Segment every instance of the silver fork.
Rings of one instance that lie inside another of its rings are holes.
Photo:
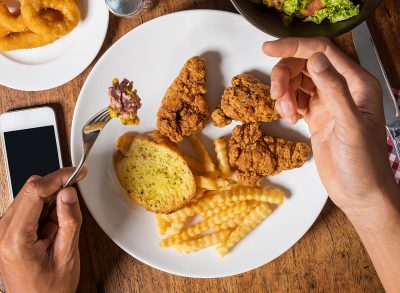
[[[87,159],[91,149],[96,141],[98,137],[101,132],[112,118],[111,117],[108,110],[108,106],[95,115],[84,125],[82,129],[82,133],[83,155],[79,164],[73,173],[70,177],[62,187],[63,188],[69,187],[74,184]],[[39,220],[39,225],[41,225],[47,218],[56,205],[56,198],[54,197],[49,201],[43,209],[42,213]]]

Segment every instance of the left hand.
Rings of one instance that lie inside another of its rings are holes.
[[[79,281],[80,267],[78,244],[82,217],[76,192],[74,188],[60,189],[73,172],[74,168],[65,168],[43,177],[33,176],[29,179],[0,221],[0,271],[4,281],[7,292],[75,292]],[[57,196],[57,207],[53,211],[42,227],[38,228],[38,221],[45,203],[49,201],[52,196]],[[87,173],[85,169],[80,175],[78,180],[83,179]]]

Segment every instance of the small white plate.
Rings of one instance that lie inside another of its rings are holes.
[[[99,51],[105,38],[107,31],[109,19],[109,13],[104,1],[81,0],[79,4],[81,13],[81,19],[79,24],[72,32],[53,43],[43,47],[32,49],[21,50],[6,52],[0,52],[0,84],[18,90],[32,91],[47,90],[65,84],[77,76],[89,66]]]
[[[208,278],[229,276],[245,272],[268,263],[286,251],[299,240],[315,221],[326,201],[327,195],[321,184],[312,158],[301,168],[285,172],[269,178],[270,182],[282,187],[290,193],[286,202],[241,242],[224,258],[219,257],[213,247],[192,255],[180,255],[172,249],[163,249],[158,246],[160,239],[156,230],[155,216],[128,198],[118,183],[112,165],[112,157],[117,137],[127,131],[147,132],[156,129],[156,114],[165,91],[176,76],[187,59],[195,55],[200,55],[206,58],[208,66],[208,96],[213,108],[219,102],[223,89],[230,85],[230,80],[234,75],[244,72],[251,72],[265,80],[277,60],[263,55],[261,48],[263,41],[273,39],[254,28],[240,16],[232,13],[206,10],[202,11],[187,11],[168,15],[150,21],[131,31],[106,52],[96,65],[87,79],[77,102],[72,125],[71,147],[73,164],[77,166],[82,154],[81,137],[81,128],[90,117],[108,104],[107,89],[114,77],[125,77],[134,81],[144,105],[139,112],[141,123],[138,127],[122,126],[117,119],[110,122],[93,148],[87,164],[89,171],[87,178],[79,184],[82,195],[90,211],[100,226],[111,239],[129,254],[149,265],[164,271],[183,276]],[[306,124],[302,121],[292,127],[281,121],[265,126],[270,132],[291,139],[310,140]],[[230,135],[234,125],[220,129],[209,124],[202,132],[202,137],[211,148],[211,140],[221,135]]]

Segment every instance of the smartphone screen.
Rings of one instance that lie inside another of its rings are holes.
[[[4,132],[4,140],[9,168],[12,189],[14,198],[22,188],[28,178],[34,175],[44,176],[59,169],[61,167],[59,162],[55,131],[54,126],[46,126],[28,129]]]

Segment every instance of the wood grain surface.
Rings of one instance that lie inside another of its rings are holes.
[[[329,200],[313,226],[295,246],[272,262],[262,267],[247,273],[232,277],[220,279],[194,279],[179,277],[158,271],[129,256],[108,238],[95,222],[82,201],[81,204],[84,220],[81,232],[80,248],[81,256],[81,275],[78,292],[300,292],[384,292],[370,260],[357,234],[343,213]],[[214,9],[235,11],[228,0],[159,0],[157,5],[152,10],[130,19],[121,19],[111,16],[106,40],[98,56],[91,66],[80,75],[65,85],[51,90],[39,92],[22,92],[0,86],[0,112],[39,105],[51,105],[56,111],[58,119],[63,158],[66,166],[70,165],[69,144],[70,128],[74,107],[81,88],[88,74],[99,57],[118,39],[135,27],[154,18],[165,14],[188,9]],[[384,0],[369,21],[372,33],[376,42],[393,87],[400,88],[400,2],[396,0]],[[356,60],[351,34],[347,34],[335,39],[335,43]],[[7,187],[4,166],[0,173],[1,194],[0,211],[4,211],[9,204],[6,194]]]

